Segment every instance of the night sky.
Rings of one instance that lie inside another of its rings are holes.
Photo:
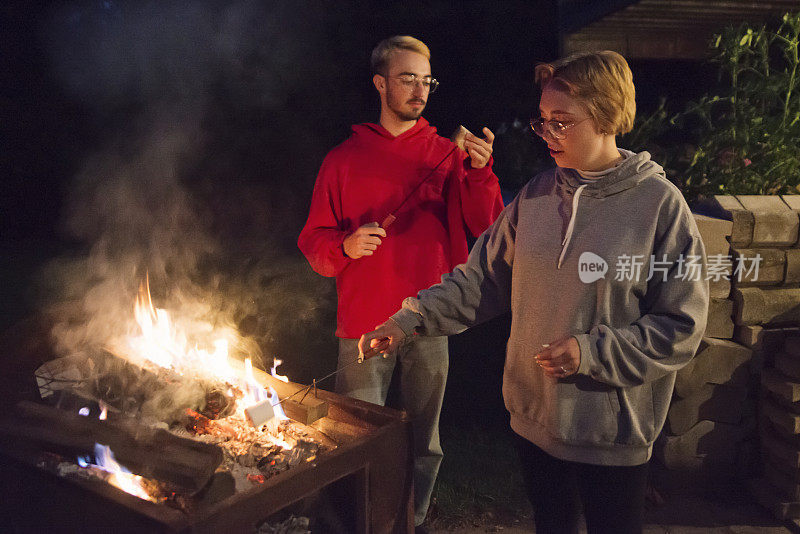
[[[138,136],[145,135],[153,116],[171,108],[201,116],[203,134],[185,177],[188,188],[215,189],[207,181],[269,189],[263,195],[297,231],[317,169],[326,151],[349,135],[349,124],[377,120],[378,104],[368,65],[370,49],[382,38],[399,32],[416,36],[431,46],[433,72],[442,85],[430,101],[425,116],[447,136],[460,122],[477,132],[483,124],[493,127],[529,115],[532,104],[532,69],[536,62],[555,55],[555,11],[546,2],[466,2],[406,2],[377,10],[371,2],[87,2],[32,2],[4,7],[3,58],[3,165],[2,218],[4,239],[56,238],[62,234],[57,223],[73,178],[91,153],[109,149],[116,143],[134,143]]]
[[[157,256],[188,247],[180,237],[151,230],[157,224],[205,236],[197,241],[205,254],[205,238],[214,242],[214,253],[195,261],[231,280],[246,280],[274,297],[262,301],[254,296],[239,316],[245,329],[264,327],[251,316],[274,318],[277,325],[261,338],[269,352],[332,351],[333,285],[310,271],[296,247],[317,171],[326,152],[346,138],[352,123],[377,121],[379,104],[369,69],[369,53],[381,38],[405,33],[422,39],[431,48],[433,74],[441,83],[423,115],[447,137],[461,123],[477,133],[484,124],[499,133],[526,122],[537,106],[532,77],[535,63],[557,57],[558,30],[581,18],[578,12],[558,11],[558,1],[410,1],[389,5],[370,2],[110,1],[6,3],[2,8],[0,122],[0,220],[2,225],[3,323],[4,329],[46,301],[50,290],[41,289],[41,266],[60,254],[86,255],[101,238],[140,248],[144,256],[164,238]],[[640,109],[653,108],[660,94],[687,95],[705,69],[697,64],[632,62]],[[465,343],[485,348],[502,361],[503,321]],[[511,149],[499,135],[494,149],[501,183],[513,189],[516,182],[501,174]],[[295,375],[307,380],[321,369],[295,363]],[[204,279],[236,296],[241,288],[209,276]],[[169,258],[160,264],[163,283],[178,269]],[[540,143],[533,135],[523,140],[526,150],[537,151]]]
[[[484,124],[496,130],[516,119],[526,120],[536,107],[532,78],[534,64],[557,57],[558,28],[581,18],[579,12],[558,12],[558,1],[404,2],[377,9],[373,2],[122,2],[118,1],[30,2],[4,5],[2,41],[2,217],[3,240],[62,239],[59,220],[73,180],[92,153],[135,142],[147,133],[155,117],[175,109],[177,115],[191,114],[204,124],[193,154],[182,171],[184,184],[194,194],[206,194],[221,203],[218,183],[226,184],[225,200],[235,202],[241,184],[248,199],[256,188],[258,199],[269,203],[283,232],[299,231],[315,174],[325,153],[348,135],[350,124],[377,120],[378,104],[368,65],[370,49],[382,38],[397,33],[415,35],[432,49],[432,68],[442,86],[429,102],[424,116],[446,136],[460,123],[477,132]],[[669,94],[696,77],[697,66],[654,63],[636,69],[640,108],[651,107],[661,93]]]

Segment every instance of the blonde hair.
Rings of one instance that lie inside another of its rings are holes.
[[[373,50],[371,56],[371,65],[373,74],[377,74],[386,75],[386,68],[388,64],[390,54],[395,51],[400,50],[408,50],[422,54],[429,60],[431,56],[429,48],[421,41],[413,37],[405,35],[399,35],[387,38],[381,41]]]
[[[600,132],[606,134],[624,134],[632,130],[636,110],[635,99],[635,88],[631,71],[625,59],[617,52],[607,51],[577,53],[551,63],[538,64],[535,68],[535,80],[541,89],[551,82],[559,85],[569,94],[581,102],[589,114],[594,120]]]

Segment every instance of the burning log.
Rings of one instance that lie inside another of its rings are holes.
[[[224,397],[225,384],[221,382],[182,376],[172,370],[151,365],[143,366],[132,363],[110,352],[103,350],[97,350],[88,357],[85,363],[87,380],[86,393],[125,413],[134,414],[171,424],[180,421],[187,408],[202,411],[211,418],[224,417],[234,409]]]
[[[179,437],[161,429],[156,429],[141,425],[132,420],[118,421],[100,420],[82,416],[28,401],[23,401],[17,405],[16,413],[3,420],[4,432],[0,439],[18,447],[17,441],[22,441],[40,449],[74,457],[93,454],[96,442],[108,446],[113,452],[119,462],[133,472],[142,476],[177,485],[193,492],[204,487],[222,460],[222,452],[217,446]]]
[[[205,398],[205,408],[200,412],[210,419],[218,419],[227,417],[233,414],[236,406],[234,398],[226,394],[226,392],[218,388],[207,392]]]

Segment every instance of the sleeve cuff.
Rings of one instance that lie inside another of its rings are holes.
[[[577,341],[580,349],[580,363],[577,372],[579,374],[587,375],[591,376],[590,370],[591,368],[591,363],[594,359],[593,350],[593,345],[588,334],[577,334],[573,336]]]
[[[492,168],[493,162],[493,156],[490,157],[485,166],[479,169],[473,168],[471,164],[471,158],[469,157],[465,158],[463,161],[464,168],[467,174],[467,176],[471,173],[475,173],[490,172]]]
[[[404,308],[391,316],[391,319],[396,322],[407,336],[411,336],[415,334],[417,328],[422,325],[422,317],[421,315],[406,308]]]

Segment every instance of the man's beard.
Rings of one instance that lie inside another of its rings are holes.
[[[425,107],[426,103],[424,100],[412,98],[403,103],[414,101],[422,102],[422,106],[417,110],[413,109],[406,110],[402,109],[402,103],[398,104],[395,100],[399,101],[402,98],[395,94],[391,90],[387,88],[387,105],[401,120],[410,121],[419,119]]]

